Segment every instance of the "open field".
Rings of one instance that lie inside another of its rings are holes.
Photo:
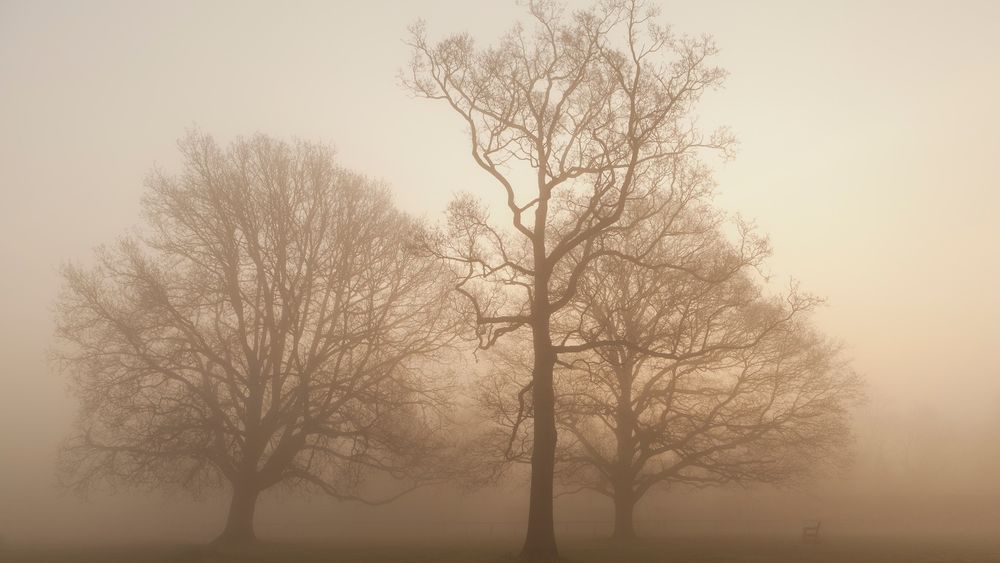
[[[851,562],[880,563],[973,563],[1000,562],[1000,539],[924,539],[844,537],[827,539],[813,545],[787,538],[730,538],[688,537],[637,541],[631,545],[619,545],[606,540],[580,540],[563,542],[561,549],[565,561],[581,563],[828,563]],[[515,561],[517,544],[508,542],[450,543],[386,542],[382,543],[265,543],[246,549],[216,550],[201,546],[140,545],[99,547],[53,547],[9,546],[6,550],[0,549],[0,561],[32,563],[209,563],[248,562],[263,563],[328,561],[342,563],[497,563]]]

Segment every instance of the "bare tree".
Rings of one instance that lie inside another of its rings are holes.
[[[655,253],[663,261],[676,263],[691,255],[703,265],[662,272],[629,262],[601,260],[582,284],[573,305],[580,311],[579,339],[600,345],[561,362],[556,377],[557,424],[563,436],[557,455],[557,474],[567,493],[591,489],[614,501],[614,537],[621,539],[634,537],[633,511],[636,503],[654,486],[678,483],[700,486],[733,482],[783,483],[809,474],[827,461],[843,460],[850,435],[849,410],[859,397],[860,382],[836,348],[809,326],[808,315],[818,301],[794,290],[781,299],[766,299],[753,273],[765,255],[766,243],[742,227],[738,244],[729,244],[717,229],[691,230],[685,238],[665,240]],[[531,411],[508,397],[525,382],[516,369],[498,369],[481,397],[497,425],[511,433],[506,445],[509,460],[523,459],[523,451],[510,446],[523,443]],[[638,244],[632,237],[618,241],[627,248]]]
[[[532,333],[531,398],[534,410],[530,508],[522,558],[547,561],[557,558],[552,503],[556,440],[553,370],[560,355],[590,345],[554,337],[553,323],[567,313],[581,280],[594,260],[615,253],[599,243],[606,232],[628,230],[656,211],[650,207],[643,213],[627,213],[634,205],[669,187],[684,170],[698,169],[693,154],[700,148],[727,149],[732,141],[724,131],[706,137],[695,126],[690,112],[703,92],[720,84],[725,73],[706,62],[716,51],[710,38],[678,38],[655,22],[657,13],[636,0],[615,0],[568,16],[555,2],[529,2],[534,30],[516,27],[495,46],[479,50],[469,35],[456,35],[431,45],[420,23],[412,29],[413,60],[405,82],[416,95],[446,103],[466,124],[472,160],[496,182],[506,203],[507,227],[491,223],[484,208],[470,198],[460,199],[450,209],[450,233],[441,250],[461,269],[458,288],[470,301],[482,347],[489,347],[505,334],[527,327]],[[677,190],[673,198],[697,199],[700,192]]]
[[[678,189],[663,201],[696,200],[701,193],[690,184],[675,186],[675,178],[698,168],[694,155],[699,148],[727,149],[732,141],[724,131],[706,137],[695,126],[690,112],[704,91],[720,84],[725,73],[706,62],[716,51],[710,38],[678,38],[655,22],[656,13],[636,0],[612,0],[589,10],[568,14],[555,2],[529,2],[534,29],[513,28],[495,47],[477,48],[468,34],[455,35],[432,45],[420,23],[411,30],[413,60],[403,80],[415,95],[444,102],[466,123],[471,157],[497,184],[506,206],[506,228],[491,222],[484,208],[471,198],[460,199],[450,208],[450,235],[442,244],[441,253],[453,260],[460,272],[458,289],[470,302],[481,347],[489,347],[504,335],[525,327],[531,331],[532,355],[530,390],[534,413],[531,485],[528,527],[522,558],[553,561],[557,556],[553,522],[553,474],[557,441],[553,371],[560,355],[590,345],[554,337],[553,323],[568,314],[580,282],[595,259],[616,253],[599,242],[607,232],[629,230],[657,211],[651,206],[639,214],[628,211],[662,190]],[[641,254],[626,259],[642,260]]]
[[[224,151],[207,136],[191,134],[179,144],[185,165],[181,175],[151,174],[144,206],[149,229],[99,253],[94,268],[67,266],[58,316],[59,353],[82,405],[78,433],[63,450],[62,473],[68,483],[81,488],[102,482],[177,486],[195,491],[229,482],[233,498],[221,541],[252,541],[255,504],[260,492],[277,485],[304,486],[338,498],[378,502],[389,500],[429,478],[444,395],[429,367],[455,331],[446,309],[451,289],[442,279],[441,262],[419,254],[410,241],[420,237],[421,226],[394,208],[384,188],[336,166],[329,148],[309,143],[287,144],[261,136],[238,140]],[[378,500],[365,496],[365,476],[375,473],[399,480],[401,491]]]

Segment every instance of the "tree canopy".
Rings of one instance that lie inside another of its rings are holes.
[[[228,481],[233,486],[233,503],[223,539],[252,538],[253,507],[258,494],[274,485],[307,486],[338,498],[368,500],[360,486],[369,473],[382,473],[402,479],[422,479],[434,454],[444,382],[428,369],[454,335],[448,286],[442,283],[441,263],[420,254],[412,244],[423,227],[394,208],[385,188],[337,166],[329,149],[312,143],[287,144],[261,135],[236,141],[224,150],[208,136],[192,133],[179,144],[185,162],[182,173],[152,172],[143,204],[147,225],[142,232],[98,253],[94,267],[67,266],[58,315],[60,355],[82,404],[78,433],[63,451],[63,478],[81,488],[103,481],[177,486],[196,491]]]

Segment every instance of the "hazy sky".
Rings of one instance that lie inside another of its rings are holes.
[[[422,16],[433,38],[452,31],[470,31],[484,43],[493,40],[524,12],[513,1],[301,2],[57,2],[0,0],[0,359],[0,534],[42,521],[44,513],[25,514],[38,496],[53,498],[51,461],[59,441],[68,434],[74,405],[45,359],[61,262],[87,259],[93,246],[112,242],[136,223],[144,175],[155,164],[170,170],[178,163],[175,141],[194,125],[222,140],[256,132],[330,142],[344,165],[391,183],[401,207],[433,218],[456,191],[494,189],[469,160],[461,123],[440,106],[411,98],[398,84],[397,71],[407,63],[406,26]],[[1000,166],[1000,1],[958,2],[661,2],[664,18],[679,33],[713,33],[722,51],[717,61],[731,73],[724,90],[709,95],[700,111],[704,124],[729,124],[742,142],[736,161],[716,165],[720,206],[752,219],[771,236],[776,255],[770,263],[777,280],[793,276],[830,303],[817,317],[822,328],[843,341],[872,386],[872,409],[937,409],[942,416],[1000,433],[1000,290]]]

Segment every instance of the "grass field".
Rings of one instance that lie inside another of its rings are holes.
[[[814,544],[806,544],[793,539],[759,538],[699,538],[643,539],[631,545],[622,545],[603,540],[563,541],[561,551],[566,562],[587,563],[828,563],[851,562],[882,563],[1000,563],[1000,538],[967,540],[950,539],[830,538]],[[240,562],[267,563],[290,562],[384,563],[496,563],[516,561],[517,543],[495,541],[490,543],[352,543],[332,544],[310,543],[262,543],[251,548],[218,550],[202,546],[139,545],[111,547],[31,547],[27,546],[0,548],[0,561],[34,563],[221,563]]]

